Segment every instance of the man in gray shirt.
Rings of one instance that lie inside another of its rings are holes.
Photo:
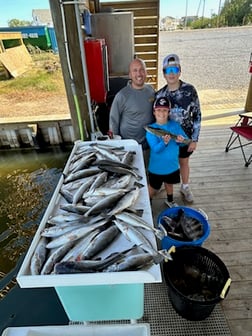
[[[146,66],[143,60],[139,59],[134,59],[129,66],[129,79],[128,85],[121,89],[116,95],[111,106],[109,124],[110,130],[113,135],[119,135],[123,139],[133,139],[142,145],[142,149],[145,150],[148,148],[147,142],[145,137],[146,133],[144,126],[145,126],[153,122],[154,118],[152,108],[155,95],[155,91],[151,85],[145,83],[147,76]]]

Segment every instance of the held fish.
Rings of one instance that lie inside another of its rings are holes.
[[[177,139],[177,135],[173,134],[168,131],[159,128],[155,128],[150,126],[145,126],[144,129],[148,132],[154,134],[154,135],[162,137],[162,136],[169,135],[172,139],[176,140]],[[187,145],[191,143],[192,140],[190,139],[185,139],[181,142]]]

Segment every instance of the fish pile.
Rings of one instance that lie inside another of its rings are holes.
[[[78,142],[76,149],[72,154],[66,167],[63,172],[63,181],[60,187],[57,206],[48,217],[45,227],[41,230],[39,241],[31,258],[30,271],[32,275],[105,272],[132,271],[149,267],[164,260],[171,259],[170,254],[165,250],[157,250],[151,242],[150,233],[159,239],[163,239],[164,235],[163,231],[154,227],[142,218],[143,210],[135,208],[143,186],[140,182],[143,178],[134,164],[136,152],[127,150],[123,147],[114,146],[106,143],[94,142],[90,143]]]
[[[203,224],[198,220],[186,214],[183,208],[179,208],[176,216],[162,216],[160,220],[159,226],[162,230],[167,235],[174,239],[181,241],[193,241],[197,240],[203,236],[204,232],[203,228]]]

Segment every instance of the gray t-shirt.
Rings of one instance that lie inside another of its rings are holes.
[[[121,89],[116,95],[113,101],[110,112],[110,119],[109,126],[111,131],[116,135],[120,135],[124,139],[133,139],[143,146],[144,150],[146,147],[146,141],[145,137],[146,131],[143,127],[153,122],[154,118],[153,113],[153,103],[155,95],[155,92],[152,86],[146,83],[142,89],[133,89],[129,81],[127,86]]]

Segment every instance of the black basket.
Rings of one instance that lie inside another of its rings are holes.
[[[168,286],[168,291],[171,302],[175,310],[183,317],[189,320],[202,320],[209,316],[217,303],[218,303],[225,298],[229,290],[231,281],[228,270],[220,258],[210,251],[200,246],[184,246],[176,248],[176,252],[172,254],[173,261],[163,262],[163,270],[165,279]]]

